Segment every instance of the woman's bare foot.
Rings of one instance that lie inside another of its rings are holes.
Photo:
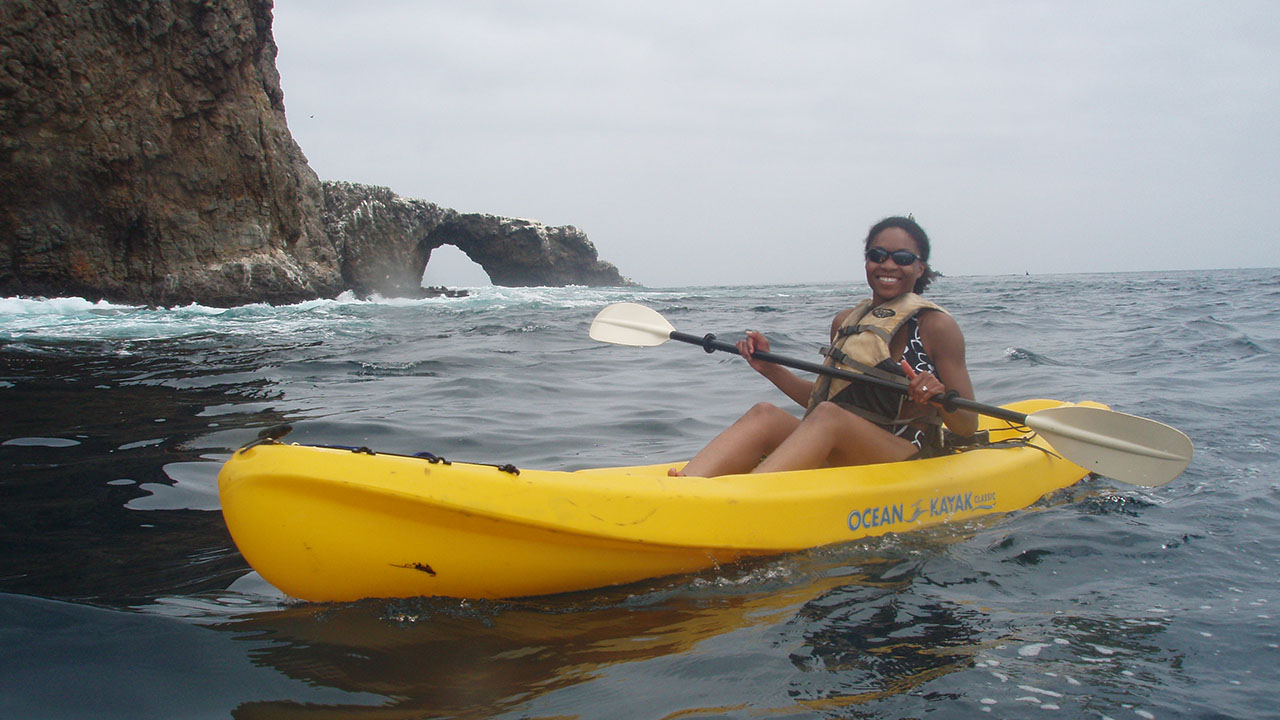
[[[668,476],[673,477],[685,477],[684,473],[677,467],[672,467],[667,471]]]

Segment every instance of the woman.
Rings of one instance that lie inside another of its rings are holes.
[[[908,384],[906,396],[863,383],[829,379],[807,380],[778,365],[751,358],[753,351],[769,351],[769,340],[752,330],[736,345],[751,366],[807,411],[802,419],[769,403],[758,404],[699,452],[680,472],[672,468],[671,475],[709,476],[894,462],[937,453],[941,448],[941,425],[960,436],[970,436],[977,428],[977,414],[966,410],[947,411],[927,400],[953,392],[969,400],[975,397],[965,361],[964,337],[951,314],[920,297],[934,275],[927,267],[930,245],[926,233],[912,218],[889,217],[872,227],[864,244],[866,279],[873,296],[858,306],[838,313],[833,322],[827,364],[868,374],[893,377]]]

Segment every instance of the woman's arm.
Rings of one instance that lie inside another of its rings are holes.
[[[922,312],[919,316],[922,340],[926,351],[937,369],[937,374],[923,373],[911,380],[911,398],[917,402],[923,402],[937,394],[954,391],[961,397],[974,400],[974,391],[965,360],[965,341],[958,324],[951,315],[941,312]],[[968,410],[959,410],[951,413],[941,410],[943,421],[952,432],[965,437],[977,431],[978,419],[977,414]]]
[[[756,359],[750,355],[755,351],[769,352],[770,348],[769,340],[761,333],[754,331],[748,331],[746,337],[737,343],[739,351],[747,361],[751,367],[773,383],[777,388],[799,405],[806,408],[813,389],[814,381],[806,380],[796,375],[781,365]]]
[[[768,339],[760,333],[748,330],[747,336],[737,343],[739,351],[748,362],[752,368],[767,378],[786,395],[802,407],[807,407],[816,381],[803,379],[784,367],[776,364],[758,360],[750,356],[756,350],[768,352],[771,348]],[[834,317],[830,333],[832,340],[845,319],[854,309],[850,308],[842,311]]]

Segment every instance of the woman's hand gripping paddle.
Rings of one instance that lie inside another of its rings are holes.
[[[1057,452],[1087,470],[1127,483],[1146,486],[1163,485],[1183,472],[1192,458],[1192,444],[1187,436],[1173,427],[1145,418],[1093,407],[1067,406],[1047,409],[1025,414],[953,396],[935,398],[933,402],[966,409],[1028,427],[1044,436]],[[662,315],[647,307],[633,303],[617,303],[604,308],[591,323],[590,337],[599,341],[628,346],[651,347],[673,340],[700,346],[709,353],[716,351],[739,353],[735,345],[716,340],[713,335],[697,336],[677,331]],[[752,357],[795,369],[886,387],[903,394],[908,394],[907,383],[897,383],[757,350]]]

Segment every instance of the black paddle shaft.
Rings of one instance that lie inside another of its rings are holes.
[[[751,355],[757,359],[803,371],[830,376],[854,382],[860,382],[880,386],[904,395],[910,393],[907,385],[876,377],[856,373],[815,363],[778,355],[767,351],[755,351]],[[953,392],[933,400],[948,409],[961,408],[972,410],[980,414],[1024,425],[1028,415],[962,398]],[[740,354],[736,345],[719,340],[712,334],[698,336],[673,330],[669,334],[670,339],[699,346],[709,353],[718,351]]]

